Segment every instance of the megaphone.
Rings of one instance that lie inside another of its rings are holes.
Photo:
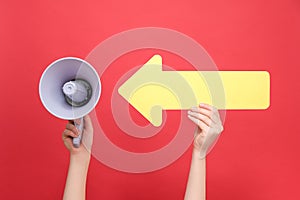
[[[83,117],[93,110],[99,100],[101,92],[101,83],[98,74],[91,64],[79,58],[71,57],[66,57],[57,60],[50,64],[42,74],[39,84],[39,94],[42,103],[48,112],[59,118],[67,120],[74,120],[74,123],[80,133],[78,137],[73,139],[73,145],[78,148],[80,145],[84,123],[83,122]],[[80,123],[76,123],[74,119],[80,119]]]

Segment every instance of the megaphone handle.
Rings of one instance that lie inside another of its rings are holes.
[[[84,123],[83,118],[78,119],[80,120],[80,124],[77,124],[75,119],[74,121],[74,124],[77,129],[79,132],[79,133],[78,137],[74,138],[73,139],[73,144],[75,148],[79,148],[81,142],[83,131]]]

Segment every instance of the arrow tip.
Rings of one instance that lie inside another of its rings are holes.
[[[162,57],[158,54],[153,55],[140,69],[121,85],[118,89],[118,93],[124,98],[152,124],[153,126],[158,127],[162,124],[162,108],[161,106],[150,104],[152,103],[149,99],[145,98],[147,96],[152,92],[144,89],[143,91],[143,86],[145,86],[145,83],[151,83],[150,79],[157,76],[157,73],[160,73],[162,69]],[[148,99],[149,100],[150,103],[148,103]]]

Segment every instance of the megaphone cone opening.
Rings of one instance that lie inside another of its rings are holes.
[[[49,65],[43,73],[39,85],[39,92],[41,101],[44,106],[50,113],[59,118],[64,119],[70,120],[80,118],[88,114],[95,107],[99,100],[101,92],[101,83],[98,75],[95,69],[87,62],[81,59],[73,57],[66,57],[55,61]],[[71,80],[84,80],[89,83],[90,91],[88,98],[85,102],[81,102],[81,105],[77,106],[68,103],[62,90],[64,84]]]

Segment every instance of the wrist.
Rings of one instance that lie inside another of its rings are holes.
[[[71,152],[70,155],[70,162],[82,165],[89,165],[90,159],[90,153],[88,152]]]
[[[198,148],[194,147],[193,149],[192,156],[193,159],[201,160],[205,160],[206,158],[206,154],[205,156],[201,155],[204,153]]]

